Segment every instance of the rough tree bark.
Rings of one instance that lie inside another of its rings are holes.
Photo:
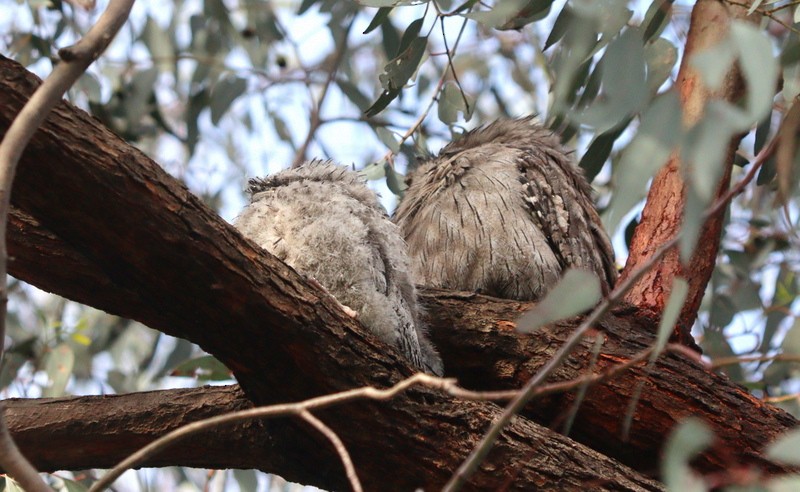
[[[399,358],[368,336],[329,300],[282,264],[253,247],[154,164],[79,111],[63,104],[35,139],[22,164],[14,192],[16,210],[12,224],[12,271],[22,279],[115,313],[138,319],[156,328],[197,342],[233,369],[250,399],[257,403],[289,401],[366,384],[387,386],[411,371]],[[688,414],[704,415],[717,427],[722,447],[709,453],[700,465],[713,470],[737,461],[769,467],[759,452],[779,432],[796,424],[789,415],[762,404],[725,379],[673,355],[657,367],[644,394],[629,444],[619,440],[620,419],[634,384],[645,376],[640,366],[627,377],[598,386],[584,402],[573,432],[579,439],[641,469],[653,472],[662,440],[675,421]],[[458,401],[421,389],[388,404],[357,404],[321,413],[326,422],[342,434],[368,487],[380,487],[385,476],[397,477],[392,485],[404,489],[420,485],[433,487],[445,480],[498,411],[493,404]],[[517,388],[554,350],[575,323],[563,323],[526,337],[513,332],[513,320],[528,305],[473,296],[440,293],[430,299],[434,338],[443,353],[448,372],[474,388]],[[618,464],[522,418],[507,433],[471,486],[493,488],[510,480],[516,489],[544,483],[556,489],[594,481],[612,489],[650,489],[658,487]],[[277,421],[264,424],[261,455],[282,454],[262,467],[296,480],[338,489],[345,486],[338,461],[316,435],[300,427]],[[595,370],[628,359],[652,341],[646,332],[654,325],[630,312],[606,320],[601,328],[607,341]],[[14,62],[0,62],[0,128],[5,128],[36,82]],[[571,395],[535,400],[527,415],[549,425],[571,405]],[[587,342],[553,379],[579,377],[588,365],[591,342]],[[34,428],[14,418],[14,429],[29,436],[51,435],[55,427]],[[64,430],[78,440],[93,434],[90,421]],[[375,435],[395,449],[374,460]],[[135,442],[143,442],[179,422],[153,422],[152,433]],[[199,465],[197,459],[176,451],[175,463]],[[70,399],[41,404],[74,412]],[[97,412],[114,404],[90,399]],[[163,404],[170,391],[150,402]],[[61,413],[62,425],[77,425]],[[105,422],[97,421],[94,432],[99,434]],[[96,449],[111,449],[108,439]]]
[[[689,346],[696,346],[690,332],[715,264],[720,242],[725,213],[724,207],[720,212],[708,218],[701,230],[695,251],[688,265],[682,265],[677,248],[668,252],[636,283],[626,296],[628,302],[651,312],[653,316],[660,316],[668,300],[674,278],[680,276],[689,282],[689,290],[676,327],[676,341]],[[704,85],[700,74],[690,63],[692,55],[714,46],[726,37],[732,20],[747,18],[747,8],[715,0],[698,0],[693,9],[684,55],[676,84],[682,105],[684,126],[688,128],[699,121],[708,102],[713,99],[735,102],[743,96],[744,85],[737,66],[726,74],[721,89],[712,92]],[[675,152],[665,166],[654,177],[641,218],[632,238],[628,260],[621,276],[621,282],[640,265],[647,262],[660,247],[680,232],[686,196],[686,186],[679,156]],[[716,196],[723,196],[729,185],[734,154],[741,140],[740,136],[732,139],[726,154]]]
[[[37,238],[56,237],[72,250],[53,268],[60,268],[76,258],[94,267],[106,291],[119,288],[143,312],[119,311],[168,334],[192,340],[230,366],[249,399],[256,404],[291,401],[367,385],[387,387],[413,372],[403,359],[370,336],[325,293],[245,239],[148,158],[105,129],[83,112],[61,103],[34,138],[25,153],[13,191],[13,205],[31,218],[18,215],[19,223],[36,223],[47,232]],[[492,403],[463,401],[426,389],[414,389],[386,403],[359,403],[317,412],[322,419],[339,433],[350,452],[367,489],[392,487],[401,490],[442,485],[501,411]],[[659,490],[659,485],[615,461],[522,417],[509,427],[469,486],[475,489],[495,489],[503,483],[514,489],[528,490],[542,484],[561,489],[575,489],[589,483],[620,490]],[[324,439],[302,425],[275,421],[264,424],[265,439],[271,438],[292,468],[269,470],[301,482],[337,489],[346,487],[340,465]],[[38,80],[15,63],[0,60],[0,128],[4,129],[36,86]],[[95,305],[115,312],[99,298]],[[85,273],[77,279],[95,277]]]

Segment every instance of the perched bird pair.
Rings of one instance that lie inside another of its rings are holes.
[[[313,277],[342,303],[356,311],[363,325],[385,342],[400,350],[413,365],[430,373],[442,375],[442,363],[420,323],[414,284],[458,290],[468,290],[510,299],[533,300],[541,298],[567,268],[580,268],[594,272],[606,293],[616,280],[613,250],[592,203],[589,184],[572,163],[554,135],[527,119],[499,121],[467,133],[409,175],[409,186],[391,223],[375,196],[356,173],[328,162],[314,161],[267,178],[250,180],[251,202],[234,223],[241,232],[303,274]]]

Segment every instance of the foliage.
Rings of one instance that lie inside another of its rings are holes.
[[[492,4],[446,0],[422,2],[364,0],[358,3],[323,0],[266,3],[255,0],[177,0],[171,3],[139,1],[126,29],[71,93],[69,98],[148,153],[229,219],[243,205],[241,190],[246,177],[268,173],[309,157],[328,157],[362,170],[382,194],[389,210],[403,190],[403,173],[423,154],[469,127],[500,117],[539,114],[542,122],[560,133],[595,186],[621,262],[649,180],[676,148],[688,165],[683,171],[689,183],[683,251],[690,252],[701,225],[699,218],[712,199],[726,143],[734,134],[749,132],[737,155],[739,169],[757,160],[777,140],[777,150],[764,162],[756,183],[733,201],[721,252],[695,329],[708,356],[751,355],[753,360],[724,366],[728,374],[799,415],[797,365],[800,355],[800,323],[797,316],[798,206],[796,139],[800,110],[793,105],[800,90],[800,41],[791,2],[751,3],[768,16],[760,26],[737,22],[719,46],[684,61],[699,70],[707,84],[717,87],[730,64],[737,62],[747,83],[747,96],[736,104],[717,102],[687,128],[673,86],[682,52],[689,6],[666,0],[631,3],[620,0],[554,2],[546,0],[508,0]],[[206,358],[181,366],[201,353],[185,341],[169,339],[142,326],[42,294],[18,282],[12,289],[10,336],[13,342],[0,375],[0,382],[9,394],[30,396],[123,391],[192,383],[186,379],[169,379],[170,372],[209,372],[216,381],[227,375]],[[87,12],[76,3],[2,0],[2,51],[42,74],[48,73],[58,47],[69,44],[95,20],[98,9]],[[779,353],[798,358],[777,363],[763,357]]]

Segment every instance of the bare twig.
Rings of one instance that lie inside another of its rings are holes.
[[[445,390],[456,383],[454,379],[444,379],[418,373],[396,384],[390,388],[381,390],[373,387],[365,387],[314,398],[300,402],[274,405],[235,412],[195,422],[175,430],[152,442],[118,464],[92,486],[89,492],[95,492],[105,489],[124,472],[192,434],[218,427],[257,418],[271,418],[290,415],[303,416],[303,412],[324,408],[356,400],[368,399],[381,401],[390,399],[417,384]]]
[[[309,129],[305,140],[296,153],[292,166],[293,168],[301,165],[306,159],[306,154],[310,145],[323,121],[321,117],[322,106],[324,102],[330,87],[334,80],[337,72],[346,52],[347,39],[355,18],[353,18],[344,30],[339,40],[336,40],[335,53],[332,58],[328,75],[324,84],[318,101],[312,108],[310,116]]]
[[[441,378],[419,373],[396,384],[390,388],[382,390],[371,387],[360,388],[289,404],[281,404],[255,408],[214,417],[192,423],[171,432],[147,445],[117,465],[92,486],[90,492],[99,491],[108,486],[125,471],[163,451],[168,447],[191,435],[214,428],[257,418],[270,418],[293,415],[299,416],[312,425],[327,437],[338,453],[354,490],[361,490],[361,486],[349,454],[341,441],[333,431],[311,414],[310,410],[319,409],[354,401],[368,399],[381,401],[390,399],[415,385],[420,385],[441,390],[452,396],[468,400],[487,401],[501,401],[513,399],[521,394],[521,390],[497,391],[471,391],[458,386],[457,381],[451,378]],[[619,375],[647,359],[654,349],[648,348],[625,362],[616,365],[601,374],[592,374],[571,380],[544,385],[534,388],[533,392],[534,396],[541,396],[569,391],[578,388],[587,388],[591,385],[601,383]],[[667,344],[666,351],[682,351],[683,347],[675,344]]]
[[[794,362],[800,363],[800,355],[786,354],[775,354],[773,355],[745,355],[715,358],[711,362],[711,369],[717,369],[725,366],[749,362],[764,362],[771,361]]]
[[[300,411],[300,417],[310,424],[327,437],[337,452],[345,468],[348,479],[354,492],[362,492],[363,489],[348,451],[341,440],[336,433],[321,421],[314,416],[307,410]]]
[[[419,129],[431,110],[434,104],[438,101],[440,93],[447,79],[448,71],[445,67],[432,96],[425,109],[414,122],[400,138],[398,142],[398,148],[407,140]],[[452,50],[448,50],[448,61],[455,54],[467,24],[468,19],[465,19],[462,24]],[[394,153],[391,149],[382,159],[388,163],[393,167],[393,159]],[[455,70],[450,63],[449,67],[452,68],[452,72],[455,76]]]
[[[506,408],[501,416],[490,428],[479,443],[462,464],[442,490],[446,492],[454,492],[460,489],[483,460],[504,428],[511,420],[536,394],[535,390],[567,357],[587,332],[627,291],[645,273],[665,254],[678,243],[681,236],[680,232],[671,239],[662,245],[647,261],[643,263],[622,282],[615,287],[612,291],[584,320],[548,362],[528,381],[523,389]],[[735,186],[731,188],[704,212],[703,217],[704,221],[717,213],[754,178],[757,171],[771,151],[767,148],[762,150],[746,176]],[[774,140],[769,147],[774,146]]]
[[[134,0],[112,0],[98,21],[80,41],[59,51],[62,61],[56,65],[51,73],[16,117],[0,144],[0,361],[2,361],[2,342],[5,338],[5,322],[8,298],[6,281],[7,271],[6,225],[10,202],[10,195],[17,164],[30,139],[52,109],[61,99],[63,95],[107,46],[127,19]],[[0,465],[27,491],[46,491],[50,490],[33,467],[22,455],[8,433],[3,412],[0,410]]]

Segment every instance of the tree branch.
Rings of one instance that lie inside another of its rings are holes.
[[[695,251],[688,265],[682,265],[677,249],[667,253],[628,293],[625,301],[649,310],[656,316],[662,313],[670,293],[674,277],[679,276],[688,280],[689,290],[676,327],[677,340],[687,345],[695,344],[690,331],[715,265],[720,242],[725,208],[705,221],[700,233]],[[746,18],[747,8],[732,6],[716,0],[700,0],[694,6],[684,55],[676,84],[682,104],[684,125],[688,127],[700,120],[709,101],[716,98],[735,103],[742,95],[744,87],[738,68],[734,66],[726,75],[720,91],[712,92],[703,84],[701,75],[690,63],[692,55],[714,46],[726,37],[731,20]],[[686,189],[679,156],[676,152],[653,179],[641,220],[634,233],[627,262],[619,281],[624,281],[641,264],[648,261],[658,247],[676,236],[681,229]],[[740,136],[733,139],[729,145],[715,198],[722,196],[729,185],[734,154],[741,140]]]
[[[230,367],[250,400],[259,405],[300,400],[366,385],[388,387],[413,373],[402,357],[367,333],[330,298],[291,269],[245,239],[148,158],[119,139],[87,115],[62,102],[32,140],[15,181],[14,204],[75,253],[68,258],[83,258],[120,292],[133,292],[142,313],[123,306],[124,313],[168,334],[192,340]],[[427,389],[414,389],[391,401],[327,409],[318,416],[339,434],[349,451],[366,489],[380,488],[388,475],[397,489],[434,488],[443,484],[489,423],[499,416],[499,409],[491,403],[462,401]],[[514,488],[529,489],[539,482],[569,490],[589,482],[612,483],[619,489],[652,490],[660,487],[620,464],[522,418],[509,427],[487,461],[487,467],[473,477],[470,487],[495,489],[502,480]],[[348,486],[340,464],[324,438],[302,425],[265,426],[270,437],[281,437],[281,451],[299,462],[291,470],[274,470],[289,479],[336,489]],[[0,128],[5,128],[10,117],[37,85],[37,80],[12,61],[0,61]],[[566,468],[539,450],[567,455],[571,465]],[[377,453],[383,446],[404,452]],[[115,313],[109,304],[91,303]]]

